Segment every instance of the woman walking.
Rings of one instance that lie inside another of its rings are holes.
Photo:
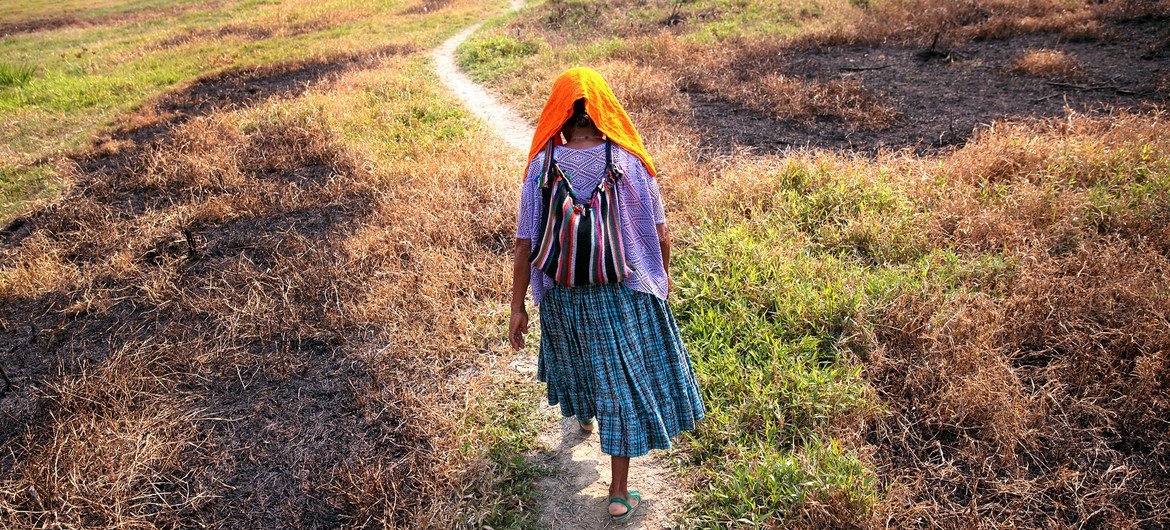
[[[693,428],[704,412],[692,365],[666,297],[673,284],[669,276],[670,241],[653,163],[628,116],[602,77],[590,68],[572,68],[557,77],[536,128],[522,191],[517,227],[509,339],[514,349],[522,349],[529,322],[524,298],[530,284],[534,303],[539,308],[541,333],[537,378],[547,384],[549,405],[559,404],[564,417],[575,416],[583,431],[592,432],[596,421],[602,451],[612,457],[608,512],[616,522],[628,521],[639,507],[640,495],[628,487],[629,459],[647,454],[652,449],[668,449],[675,434]]]

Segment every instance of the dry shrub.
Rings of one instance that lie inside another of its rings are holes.
[[[984,134],[941,164],[948,185],[934,188],[923,220],[935,244],[973,259],[994,258],[1010,265],[998,272],[990,269],[962,283],[958,292],[908,291],[880,312],[875,329],[875,354],[865,373],[894,413],[871,432],[877,465],[890,493],[878,510],[905,526],[1010,528],[1052,526],[1143,528],[1170,525],[1170,434],[1163,420],[1170,415],[1170,212],[1165,181],[1170,170],[1161,113],[1092,119],[1077,116],[1032,125],[1002,125]],[[1099,203],[1103,188],[1128,199],[1116,199],[1119,209]]]
[[[1170,17],[1170,4],[1163,0],[1116,0],[1107,2],[1101,2],[1097,8],[1099,15],[1103,18],[1121,22],[1160,19]]]
[[[693,151],[687,147],[697,145],[700,139],[691,127],[690,103],[686,95],[679,91],[670,70],[656,65],[645,64],[639,65],[619,59],[598,65],[599,72],[606,78],[641,133],[655,148],[655,156],[669,161],[669,171],[678,173],[684,171],[683,162],[672,155],[678,150]],[[683,156],[693,156],[694,152],[688,152]]]
[[[640,115],[645,114],[650,117],[650,112],[674,114],[685,112],[688,107],[685,97],[679,93],[669,70],[659,65],[647,64],[638,65],[622,61],[613,61],[603,65],[603,74],[613,88],[619,100],[630,113]]]
[[[1072,114],[1066,119],[1029,124],[1000,124],[980,133],[974,142],[954,154],[939,171],[946,172],[949,181],[964,184],[941,192],[920,188],[917,192],[933,194],[938,204],[931,219],[940,238],[962,249],[1003,249],[1020,253],[1035,246],[1061,251],[1077,239],[1096,233],[1112,233],[1163,251],[1170,251],[1170,242],[1163,235],[1168,215],[1165,191],[1157,187],[1158,178],[1170,171],[1170,160],[1157,154],[1170,149],[1170,142],[1164,134],[1165,116],[1160,110],[1149,114],[1119,113],[1110,118],[1093,119]],[[1137,190],[1151,184],[1150,192],[1130,193],[1127,204],[1101,205],[1094,202],[1092,186],[1105,186],[1110,194],[1129,188]],[[1002,190],[989,199],[972,191],[997,186]]]
[[[1010,72],[1019,74],[1053,78],[1078,79],[1086,77],[1085,67],[1075,58],[1063,51],[1043,49],[1033,49],[1027,51],[1021,56],[1014,60],[1006,69]]]
[[[1170,394],[1164,382],[1170,373],[1165,325],[1170,298],[1165,287],[1170,281],[1170,264],[1160,254],[1104,243],[1058,261],[1046,256],[1027,256],[1007,298],[976,306],[961,298],[941,307],[932,298],[910,299],[884,313],[892,325],[878,332],[883,354],[866,371],[896,413],[876,431],[877,459],[886,479],[910,498],[909,508],[888,502],[883,507],[891,517],[913,521],[916,514],[933,526],[958,527],[977,520],[986,527],[1087,523],[1107,527],[1134,527],[1165,523],[1170,516],[1166,470],[1168,438],[1160,422],[1170,411]],[[930,322],[952,322],[961,318],[960,331],[933,328]]]
[[[755,89],[739,93],[733,92],[733,98],[749,107],[764,113],[771,113],[782,118],[810,120],[820,117],[834,117],[852,124],[859,124],[872,129],[883,129],[892,123],[899,114],[891,107],[883,104],[857,81],[848,79],[823,82],[814,82],[777,74],[768,74],[758,80]]]
[[[1100,40],[1109,40],[1113,38],[1112,32],[1106,29],[1098,19],[1089,19],[1070,24],[1060,30],[1060,35],[1063,40],[1069,42],[1090,42]]]
[[[78,280],[78,270],[65,260],[60,249],[42,237],[33,236],[26,243],[27,247],[33,251],[23,257],[20,261],[10,262],[0,269],[0,298],[35,297],[57,290]]]

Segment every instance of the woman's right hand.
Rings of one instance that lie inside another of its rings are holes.
[[[526,309],[512,310],[510,319],[509,332],[509,340],[514,351],[518,351],[524,348],[524,336],[528,331],[528,315]]]

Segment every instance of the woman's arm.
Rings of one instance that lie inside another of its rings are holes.
[[[528,260],[531,249],[531,240],[516,238],[515,243],[513,273],[513,281],[511,301],[511,312],[509,328],[509,341],[514,350],[521,350],[524,345],[524,335],[528,330],[528,316],[525,305],[526,294],[529,287],[531,271]]]
[[[658,234],[663,263],[664,270],[669,275],[670,254],[671,246],[670,233],[666,223],[663,222],[656,225],[656,229]]]
[[[668,292],[673,290],[673,281],[669,271],[670,260],[671,242],[669,229],[665,221],[656,225],[656,229],[658,234],[664,271],[666,272],[668,283]]]
[[[639,161],[637,163],[647,188],[650,199],[649,212],[653,216],[659,241],[663,268],[668,280],[668,292],[673,289],[673,281],[669,274],[671,243],[670,232],[666,221],[665,210],[657,178],[650,175]]]
[[[538,154],[529,164],[521,191],[514,250],[513,281],[511,299],[511,312],[509,328],[509,341],[514,350],[521,350],[524,345],[524,335],[528,330],[528,316],[525,306],[525,297],[530,285],[531,268],[528,261],[539,214],[538,197],[535,187],[539,179],[543,156]]]

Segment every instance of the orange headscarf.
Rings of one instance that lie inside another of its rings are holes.
[[[634,125],[606,82],[595,70],[587,67],[575,67],[561,73],[554,82],[550,96],[539,119],[528,156],[529,163],[547,144],[551,137],[556,145],[563,143],[558,133],[566,120],[572,115],[575,101],[584,97],[586,111],[600,131],[613,141],[642,160],[651,176],[656,176],[656,170]]]

